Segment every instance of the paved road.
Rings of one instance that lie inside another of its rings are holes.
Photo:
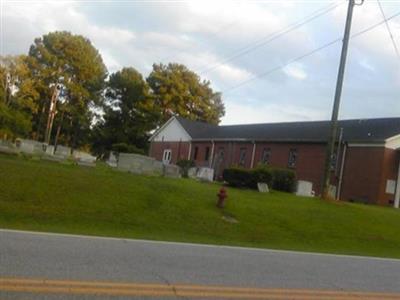
[[[288,291],[287,299],[335,299],[331,296],[313,298],[302,293],[321,290],[340,291],[377,292],[384,293],[376,299],[400,299],[400,260],[312,254],[294,252],[172,243],[155,242],[121,239],[97,238],[0,230],[0,299],[95,299],[95,295],[104,295],[103,299],[116,299],[110,296],[117,296],[123,299],[141,299],[147,295],[151,299],[180,296],[190,299],[203,295],[212,298],[225,297],[235,293],[251,300],[252,293],[277,293],[282,296],[282,291]],[[102,291],[107,284],[114,291],[123,291],[119,294]],[[365,298],[361,295],[349,295],[348,299]],[[66,296],[68,291],[73,292],[75,296]],[[262,299],[282,299],[276,298],[258,297]],[[44,283],[43,279],[53,279]],[[396,293],[397,297],[386,293]],[[121,286],[120,283],[129,283]]]

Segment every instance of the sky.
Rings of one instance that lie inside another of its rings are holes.
[[[331,114],[347,8],[346,0],[327,1],[296,1],[292,0],[248,1],[129,1],[125,0],[107,1],[82,0],[78,1],[20,1],[0,0],[0,51],[2,55],[27,54],[30,46],[35,38],[52,31],[65,30],[87,37],[100,52],[109,72],[114,72],[124,67],[134,67],[147,77],[154,63],[180,62],[210,82],[214,90],[222,92],[227,114],[222,118],[222,124],[234,124],[318,120],[329,119]],[[395,49],[386,26],[382,24],[352,38],[350,42],[339,119],[357,118],[400,117],[400,56],[396,55]],[[351,31],[354,35],[370,28],[384,20],[377,0],[365,0],[362,6],[355,6]],[[387,19],[400,12],[400,0],[379,0]],[[387,21],[395,43],[400,51],[400,15]]]

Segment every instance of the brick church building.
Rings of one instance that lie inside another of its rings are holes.
[[[321,193],[326,146],[330,123],[329,121],[296,122],[240,125],[218,126],[177,117],[172,117],[151,136],[149,155],[166,163],[175,163],[180,159],[193,159],[197,166],[206,166],[214,169],[216,178],[220,178],[224,168],[231,166],[241,166],[245,168],[253,168],[261,163],[276,167],[292,168],[296,173],[297,179],[311,182],[316,195]],[[399,206],[400,192],[400,152],[400,118],[383,118],[378,119],[344,120],[339,122],[339,132],[335,162],[332,166],[332,192],[337,199],[384,205]]]

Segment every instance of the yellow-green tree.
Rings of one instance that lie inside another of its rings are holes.
[[[161,64],[154,64],[153,69],[147,79],[149,85],[155,100],[155,106],[159,111],[161,115],[160,124],[166,121],[173,115],[178,115],[193,120],[204,121],[213,124],[218,124],[225,112],[220,93],[213,91],[209,81],[203,80],[195,73],[182,64],[171,63],[167,65]]]
[[[39,98],[39,93],[35,90],[33,79],[31,78],[26,56],[21,55],[19,56],[10,56],[0,57],[0,137],[4,138],[25,137],[29,137],[32,125],[32,114],[37,113],[37,101]]]

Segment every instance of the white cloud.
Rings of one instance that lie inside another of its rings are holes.
[[[101,54],[104,63],[107,67],[110,73],[114,72],[122,68],[123,66],[111,55],[106,51],[102,51]]]
[[[186,51],[179,53],[175,56],[176,60],[175,61],[185,64],[192,70],[198,73],[203,78],[210,80],[215,88],[219,89],[231,86],[248,79],[254,75],[250,71],[233,64],[225,63],[220,63],[224,59],[211,53],[203,52],[193,49],[190,51]]]
[[[252,75],[249,71],[227,64],[223,64],[218,67],[215,72],[221,81],[228,82],[231,84],[233,84],[244,81],[252,77]]]
[[[4,35],[2,38],[5,45],[4,49],[9,53],[26,53],[29,46],[35,38],[51,31],[62,30],[70,31],[75,34],[79,34],[83,35],[91,40],[95,47],[100,48],[101,52],[106,58],[105,60],[111,64],[107,67],[114,68],[119,64],[118,59],[111,54],[115,48],[126,47],[135,40],[135,34],[131,31],[114,27],[104,27],[98,26],[89,22],[84,14],[79,13],[79,7],[77,3],[60,1],[61,2],[48,1],[46,2],[34,2],[28,6],[26,2],[5,2],[3,10],[3,15],[5,24],[4,29]],[[23,42],[19,37],[23,23]]]
[[[375,69],[373,65],[367,60],[369,59],[361,59],[359,62],[360,66],[369,71],[375,71]]]
[[[253,37],[262,36],[282,28],[286,22],[285,18],[277,15],[260,3],[220,1],[192,1],[188,3],[188,9],[190,13],[184,29],[195,32],[204,32],[216,34],[220,36],[238,39],[248,39]]]
[[[187,50],[194,46],[195,42],[189,39],[188,35],[179,35],[167,33],[157,32],[146,32],[141,35],[141,42],[152,45],[161,47],[168,50],[177,50],[182,51],[186,49]]]
[[[289,65],[284,68],[284,72],[289,76],[295,79],[299,80],[303,80],[307,78],[307,73],[303,70],[303,66],[301,64],[297,63],[294,63]]]

